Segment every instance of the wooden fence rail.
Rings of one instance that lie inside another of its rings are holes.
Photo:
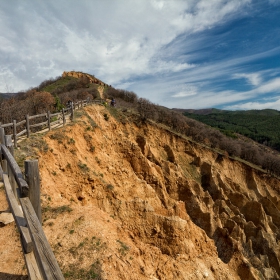
[[[21,239],[21,243],[30,280],[64,279],[63,275],[59,267],[41,226],[40,190],[40,186],[38,165],[38,161],[25,161],[25,180],[22,173],[13,156],[6,145],[1,144],[1,163],[0,174],[3,181],[10,210],[13,215],[16,225],[20,233]],[[18,202],[20,200],[21,208]]]
[[[18,137],[26,134],[27,138],[30,138],[31,128],[44,127],[44,126],[50,130],[53,125],[63,122],[62,123],[64,126],[66,122],[66,118],[69,118],[73,120],[74,114],[74,110],[75,110],[93,103],[97,104],[101,104],[105,101],[102,99],[95,99],[91,101],[89,100],[84,100],[73,103],[70,108],[64,108],[59,112],[53,113],[47,112],[32,116],[26,115],[24,120],[19,121],[13,120],[13,122],[5,124],[0,123],[0,127],[6,129],[4,128],[9,128],[13,130],[12,136],[14,147],[17,148],[17,143]],[[30,120],[40,119],[39,123],[30,124]],[[23,130],[17,132],[17,127],[24,126]],[[42,118],[46,119],[42,121]]]
[[[38,162],[37,160],[31,160],[25,161],[25,171],[23,175],[13,155],[14,150],[17,146],[17,137],[26,133],[28,138],[30,135],[30,128],[46,125],[51,129],[51,125],[58,121],[52,121],[53,117],[61,117],[64,125],[65,123],[65,117],[68,113],[73,120],[74,114],[74,110],[87,105],[89,103],[87,100],[72,104],[71,108],[64,109],[60,112],[52,114],[49,112],[33,116],[27,115],[25,119],[19,122],[13,121],[13,123],[4,124],[0,125],[0,178],[3,181],[10,210],[14,218],[17,227],[20,233],[21,243],[28,272],[29,279],[34,280],[62,280],[64,278],[42,228],[41,223],[40,184]],[[29,120],[45,117],[47,121],[30,125]],[[5,128],[10,127],[13,129],[13,135],[5,135]],[[26,125],[22,131],[17,132],[16,127]],[[104,100],[95,100],[91,103],[102,103]]]

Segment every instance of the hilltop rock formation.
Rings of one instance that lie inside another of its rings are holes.
[[[70,72],[64,71],[62,75],[62,77],[66,77],[68,76],[81,79],[85,79],[89,82],[87,83],[93,83],[98,84],[102,86],[108,86],[105,83],[91,75],[86,73],[74,71],[68,71]]]

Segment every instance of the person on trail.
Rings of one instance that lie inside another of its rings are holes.
[[[113,98],[111,101],[111,106],[115,107],[116,103],[115,99]]]
[[[71,108],[72,102],[73,101],[69,100],[67,102],[67,108]]]

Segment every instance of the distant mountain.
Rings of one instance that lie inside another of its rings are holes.
[[[12,97],[17,94],[15,93],[1,93],[0,91],[0,99],[3,98],[3,99],[7,99]]]
[[[210,114],[217,111],[221,111],[220,110],[213,108],[197,109],[180,109],[174,108],[171,110],[174,110],[178,112],[185,113],[185,112],[195,114],[201,115],[205,115]]]
[[[214,108],[198,109],[181,109],[173,108],[172,110],[183,113],[188,113],[200,115],[219,114],[223,114],[236,115],[240,114],[247,115],[252,115],[252,114],[268,116],[273,115],[280,115],[280,111],[275,110],[273,109],[253,110],[239,110],[235,111],[223,110]]]
[[[188,109],[173,109],[179,111],[188,117],[199,121],[216,128],[227,135],[233,135],[236,133],[246,136],[260,143],[268,146],[280,151],[280,111],[271,109],[259,110],[233,111],[221,110],[212,108],[210,109],[202,109],[198,110]]]

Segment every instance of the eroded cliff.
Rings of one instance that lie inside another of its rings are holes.
[[[279,252],[278,242],[280,221],[279,210],[279,180],[257,170],[244,163],[229,158],[171,132],[165,128],[151,123],[137,123],[111,108],[118,121],[102,106],[94,105],[85,108],[73,124],[46,134],[42,140],[47,144],[44,153],[40,147],[38,152],[41,176],[44,229],[66,278],[71,279],[258,279],[280,279]]]

